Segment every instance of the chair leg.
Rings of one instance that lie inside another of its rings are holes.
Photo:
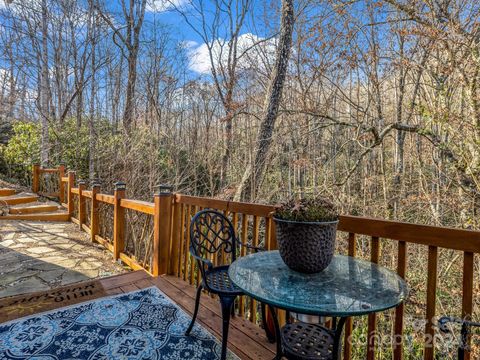
[[[190,333],[193,328],[198,312],[200,301],[201,296],[201,292],[203,288],[201,284],[197,289],[195,304],[194,312],[192,318],[191,322],[188,328],[185,333],[186,336],[189,336]]]
[[[270,343],[274,343],[276,341],[275,336],[275,335],[271,330],[267,321],[266,305],[263,303],[261,303],[261,310],[262,322],[265,333],[267,338]]]
[[[226,358],[227,351],[228,335],[231,312],[235,298],[236,297],[220,297],[221,306],[222,310],[222,321],[223,325],[222,332],[222,341],[221,360],[225,360]]]

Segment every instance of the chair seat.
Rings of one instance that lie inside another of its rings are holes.
[[[300,322],[295,322],[284,326],[281,330],[281,340],[284,354],[290,359],[300,360],[330,360],[333,358],[334,332],[331,330],[319,325]]]
[[[234,296],[241,295],[244,293],[230,280],[228,273],[228,266],[219,266],[207,272],[204,280],[208,288],[213,292],[219,294],[230,295]]]

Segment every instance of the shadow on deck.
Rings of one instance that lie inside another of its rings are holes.
[[[177,277],[169,276],[152,277],[144,271],[136,271],[128,273],[76,284],[68,287],[59,288],[52,291],[39,292],[0,300],[0,323],[18,318],[23,316],[30,315],[106,296],[129,292],[155,286],[177,304],[191,317],[194,305],[195,288]],[[231,319],[229,335],[229,349],[242,359],[273,359],[275,346],[268,342],[262,329],[250,322],[239,317]],[[222,323],[220,306],[218,301],[204,294],[201,300],[201,304],[197,320],[205,329],[220,339]]]

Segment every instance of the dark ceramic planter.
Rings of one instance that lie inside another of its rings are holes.
[[[326,222],[302,222],[290,221],[274,218],[276,225],[277,242],[280,254],[286,265],[293,270],[304,273],[315,273],[324,270],[330,263],[333,257],[335,248],[336,233],[338,221]]]

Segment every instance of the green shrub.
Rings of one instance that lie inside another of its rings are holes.
[[[31,122],[20,122],[20,121],[13,124],[13,135],[9,140],[7,144],[1,148],[1,155],[6,164],[26,164],[30,165],[34,163],[38,163],[40,159],[40,128],[38,124]]]

